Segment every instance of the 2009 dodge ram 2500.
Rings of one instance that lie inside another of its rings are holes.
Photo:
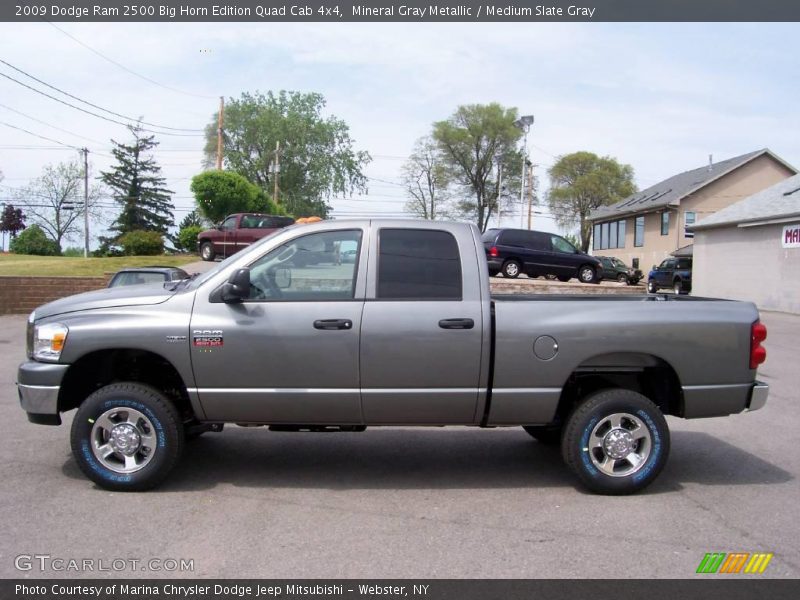
[[[765,358],[765,330],[752,303],[653,295],[609,296],[490,296],[489,276],[479,231],[467,224],[378,220],[325,222],[280,230],[197,278],[183,282],[107,289],[62,299],[36,309],[28,323],[28,360],[18,368],[18,389],[22,406],[32,423],[61,424],[60,413],[77,408],[71,427],[71,448],[82,471],[102,488],[142,491],[161,482],[180,458],[186,439],[233,422],[282,430],[358,430],[377,425],[423,425],[520,426],[543,443],[560,443],[564,459],[586,486],[599,493],[622,494],[638,491],[654,480],[667,460],[670,441],[665,415],[689,418],[722,416],[763,407],[769,387],[755,380],[757,367]]]

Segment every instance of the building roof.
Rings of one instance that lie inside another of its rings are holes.
[[[636,213],[649,212],[667,206],[677,206],[682,199],[739,167],[763,155],[769,156],[795,173],[799,171],[768,150],[763,149],[732,158],[678,174],[646,189],[636,193],[611,206],[601,207],[592,212],[588,217],[591,221],[624,216]]]
[[[800,175],[795,175],[722,209],[690,227],[693,231],[735,224],[782,220],[800,219]]]
[[[687,257],[693,257],[693,244],[690,244],[679,248],[671,253],[671,256],[678,258]]]

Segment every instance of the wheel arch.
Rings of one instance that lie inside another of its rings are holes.
[[[556,422],[563,423],[574,407],[584,398],[593,393],[604,389],[615,388],[626,389],[640,393],[648,398],[666,415],[684,416],[684,401],[680,380],[674,368],[664,359],[654,354],[635,352],[597,354],[584,360],[572,371],[563,385],[555,416]]]
[[[94,351],[84,355],[72,364],[65,374],[60,387],[58,402],[58,411],[63,412],[76,408],[92,393],[98,389],[112,383],[127,381],[142,383],[152,386],[166,395],[176,407],[185,421],[202,415],[197,413],[189,397],[186,384],[179,372],[172,363],[159,354],[147,350],[127,348],[112,348]]]

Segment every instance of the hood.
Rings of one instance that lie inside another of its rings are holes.
[[[48,303],[35,309],[35,320],[46,317],[72,312],[115,307],[151,305],[159,304],[170,298],[176,292],[165,288],[163,283],[148,284],[117,287],[88,292],[70,296]]]

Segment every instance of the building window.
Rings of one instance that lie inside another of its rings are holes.
[[[621,248],[625,248],[625,235],[626,229],[625,220],[622,220],[608,223],[595,224],[593,228],[593,250],[599,250]]]
[[[666,211],[661,214],[661,235],[664,236],[668,235],[669,231],[669,223],[670,213]]]
[[[694,233],[688,230],[688,226],[694,224],[696,220],[696,212],[684,212],[684,237],[689,238],[694,238]]]
[[[644,246],[644,235],[645,225],[644,216],[640,216],[635,218],[635,227],[634,246],[639,247]]]

